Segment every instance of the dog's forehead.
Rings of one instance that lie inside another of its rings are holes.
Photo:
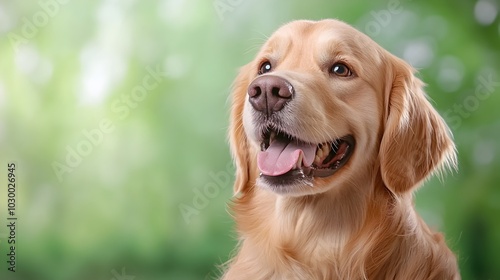
[[[372,44],[375,42],[364,34],[353,27],[341,21],[330,19],[326,20],[316,21],[310,21],[304,20],[294,21],[284,25],[274,32],[268,41],[278,40],[305,41],[310,40],[319,42],[324,41],[333,41],[337,40],[339,41],[358,42],[362,44]]]
[[[302,20],[294,21],[284,25],[275,31],[266,42],[261,49],[261,54],[272,52],[282,52],[287,53],[293,49],[300,49],[313,52],[315,48],[321,51],[329,51],[337,47],[343,47],[343,51],[358,53],[362,50],[372,51],[370,53],[379,53],[379,45],[366,35],[353,27],[341,21],[329,19],[328,20],[314,21]]]

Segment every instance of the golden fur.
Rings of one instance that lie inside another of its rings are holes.
[[[386,51],[365,35],[346,24],[336,20],[295,21],[280,28],[270,37],[252,62],[242,67],[233,87],[229,134],[231,149],[236,166],[235,197],[233,209],[240,241],[237,255],[229,261],[221,279],[403,279],[460,279],[455,256],[447,247],[441,234],[432,232],[415,211],[412,202],[412,191],[434,172],[446,167],[456,167],[455,148],[446,124],[426,99],[422,82],[414,76],[414,70],[405,62]],[[259,67],[264,60],[274,61],[273,71],[264,75],[274,75],[287,79],[295,87],[296,95],[287,113],[289,133],[311,143],[322,143],[351,133],[356,140],[356,146],[348,162],[332,176],[314,179],[313,187],[305,186],[290,194],[278,194],[263,186],[258,179],[257,154],[260,149],[252,109],[248,104],[247,87],[258,75]],[[325,70],[339,60],[353,69],[354,77],[343,79],[325,74]]]

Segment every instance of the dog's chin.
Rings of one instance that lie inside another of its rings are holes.
[[[296,178],[292,175],[295,178],[285,178],[285,175],[279,176],[281,178],[275,178],[271,176],[267,176],[261,175],[257,180],[257,186],[262,188],[273,192],[280,195],[289,196],[302,196],[317,193],[322,191],[321,189],[314,185],[314,179],[311,177],[298,175]]]
[[[262,188],[270,191],[276,194],[286,196],[294,196],[294,197],[310,195],[321,193],[328,191],[328,187],[335,183],[336,178],[333,174],[327,177],[321,177],[307,176],[300,170],[294,170],[280,176],[272,176],[260,175],[257,180],[256,185]]]

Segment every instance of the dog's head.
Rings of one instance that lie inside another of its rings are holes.
[[[414,70],[402,60],[390,54],[365,35],[346,24],[336,20],[296,21],[279,28],[263,46],[254,60],[242,68],[233,85],[230,136],[231,150],[237,166],[235,192],[244,192],[255,184],[279,194],[298,196],[324,192],[350,184],[358,184],[358,178],[374,180],[378,176],[393,193],[407,192],[426,178],[435,170],[446,164],[455,165],[455,149],[446,124],[426,99],[422,82],[414,76]]]

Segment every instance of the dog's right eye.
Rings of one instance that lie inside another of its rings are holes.
[[[341,63],[336,63],[331,67],[330,72],[338,76],[343,77],[347,77],[352,75],[352,72],[345,64]]]
[[[271,63],[268,61],[266,61],[262,63],[259,69],[259,70],[258,74],[260,75],[271,71],[272,67]]]

